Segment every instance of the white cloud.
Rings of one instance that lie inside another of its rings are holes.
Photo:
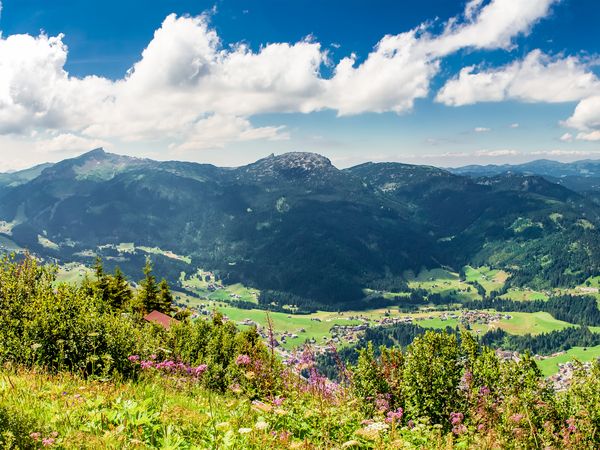
[[[600,152],[575,150],[562,150],[557,149],[553,150],[546,150],[534,151],[529,154],[539,156],[575,156],[579,157],[592,156],[600,154]]]
[[[491,131],[491,129],[486,127],[476,127],[475,129],[474,127],[474,132],[478,133],[482,133]]]
[[[574,137],[573,136],[572,134],[567,132],[568,133],[564,133],[560,138],[561,141],[566,142],[572,142]]]
[[[578,133],[577,138],[578,140],[593,141],[600,141],[600,130],[594,130],[594,131]]]
[[[600,130],[600,94],[582,100],[576,107],[574,112],[571,117],[566,120],[564,124],[569,127],[583,131],[578,138],[585,139],[591,134],[593,136],[592,132]]]
[[[253,128],[248,120],[241,117],[213,115],[196,123],[186,141],[180,144],[175,144],[170,147],[178,151],[199,149],[220,148],[224,147],[227,142],[236,141],[242,142],[256,140],[284,140],[289,138],[288,134],[284,132],[282,127],[267,127]]]
[[[432,35],[426,25],[397,35],[384,36],[370,54],[357,66],[355,55],[343,58],[336,64],[330,61],[327,51],[311,38],[295,43],[271,43],[255,51],[243,44],[224,47],[214,29],[210,28],[207,16],[189,17],[168,16],[127,75],[116,81],[94,76],[79,78],[70,76],[64,68],[69,53],[61,34],[55,37],[20,35],[0,36],[0,133],[28,134],[32,130],[53,131],[74,143],[76,138],[100,141],[170,141],[177,150],[221,147],[227,143],[263,139],[286,139],[287,133],[279,126],[253,127],[251,117],[258,114],[292,112],[308,113],[325,109],[335,110],[340,115],[390,111],[398,113],[410,111],[416,99],[428,96],[431,79],[439,72],[440,59],[462,48],[495,49],[510,49],[513,37],[528,32],[535,23],[549,13],[549,8],[557,0],[492,0],[485,4],[478,0],[471,0],[466,6],[463,16],[450,20],[441,34]],[[325,63],[333,66],[333,76],[324,78],[320,70]],[[40,148],[55,148],[46,142]]]
[[[485,149],[474,152],[474,155],[481,157],[490,157],[509,156],[513,156],[521,154],[519,151],[511,149],[504,149],[490,150]]]
[[[510,129],[511,128],[515,129],[520,127],[520,124],[518,123],[513,123],[510,125]]]
[[[587,97],[600,90],[600,81],[589,68],[587,64],[579,58],[574,56],[562,57],[551,57],[538,50],[532,50],[523,60],[517,61],[500,68],[488,70],[478,70],[473,66],[463,68],[457,77],[447,81],[437,95],[436,100],[447,105],[458,106],[473,104],[479,102],[496,102],[510,99],[527,102],[546,102],[550,103],[576,101]]]
[[[112,144],[106,141],[98,139],[91,139],[68,133],[64,133],[47,139],[43,139],[36,141],[35,150],[42,152],[79,153],[84,152],[90,149],[102,147],[108,149],[112,148]]]

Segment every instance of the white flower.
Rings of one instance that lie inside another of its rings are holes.
[[[250,428],[239,428],[238,432],[241,434],[247,434],[251,432],[253,430]]]
[[[260,430],[266,430],[269,426],[270,425],[266,422],[264,421],[260,421],[255,424],[255,429]]]

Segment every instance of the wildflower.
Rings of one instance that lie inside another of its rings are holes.
[[[389,410],[390,405],[389,400],[389,393],[387,396],[379,395],[375,401],[375,405],[377,410],[383,413]]]
[[[408,428],[410,429],[414,428],[415,425],[413,420],[411,418],[407,423]]]
[[[133,363],[138,361],[141,358],[137,355],[130,355],[128,358],[129,361]]]
[[[389,411],[386,416],[385,422],[387,423],[398,422],[402,419],[403,415],[403,408],[399,408],[395,411]]]
[[[50,437],[49,437],[42,440],[42,445],[45,447],[51,446],[55,443],[55,439]]]
[[[479,393],[481,396],[485,396],[489,395],[491,391],[490,390],[487,386],[482,386],[480,389]]]
[[[262,431],[267,429],[269,426],[269,424],[267,422],[263,421],[258,421],[255,425],[255,429],[260,430]]]
[[[252,403],[252,409],[259,412],[267,412],[267,413],[272,411],[272,406],[269,405],[262,402],[258,400],[254,400]]]
[[[456,426],[455,425],[452,429],[452,432],[457,435],[459,435],[465,433],[467,430],[466,426],[464,424],[460,424]]]
[[[252,429],[250,428],[239,428],[238,431],[239,434],[246,434],[251,433]]]
[[[41,435],[39,432],[32,432],[30,435],[30,436],[34,441],[38,441],[40,439]]]
[[[58,432],[54,431],[49,435],[53,438],[57,438],[58,436]]]
[[[140,366],[142,370],[148,369],[153,367],[154,363],[151,361],[141,361]]]
[[[371,431],[378,431],[376,432],[382,431],[390,427],[386,424],[382,422],[373,422],[366,427],[366,430]]]
[[[251,357],[245,354],[241,354],[237,356],[236,361],[235,360],[236,365],[249,365],[251,362]]]
[[[201,364],[193,370],[193,372],[195,376],[199,376],[201,375],[207,370],[208,366],[205,364]]]
[[[281,406],[286,398],[279,396],[273,398],[272,402],[274,406]]]
[[[572,433],[573,431],[574,433],[577,429],[577,428],[575,424],[575,419],[574,417],[570,417],[570,418],[566,420],[567,426],[568,424],[567,430]]]
[[[518,423],[522,421],[524,417],[524,415],[522,414],[516,413],[518,414],[512,414],[514,415],[510,416],[510,420],[516,423]]]
[[[450,415],[451,424],[453,425],[457,425],[461,424],[464,417],[464,416],[462,413],[458,412],[452,412]]]
[[[235,383],[230,386],[230,389],[233,393],[238,394],[242,392],[242,388],[241,387],[238,383]]]

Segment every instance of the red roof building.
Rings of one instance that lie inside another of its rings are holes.
[[[165,314],[155,310],[154,310],[148,314],[143,319],[149,322],[156,323],[162,326],[166,329],[169,329],[172,324],[180,322],[179,321]]]

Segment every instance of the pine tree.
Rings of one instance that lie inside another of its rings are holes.
[[[108,303],[110,302],[109,295],[109,281],[107,275],[105,274],[102,260],[100,257],[96,257],[94,269],[96,280],[92,288],[101,295],[100,296],[104,302]]]
[[[128,282],[120,268],[116,266],[114,275],[110,276],[108,286],[110,293],[110,303],[113,308],[121,308],[125,305],[132,299],[133,295],[131,288]]]
[[[140,283],[141,289],[139,290],[138,297],[145,310],[148,312],[155,310],[161,311],[161,308],[159,304],[159,289],[155,277],[152,273],[152,264],[150,258],[147,258],[144,270],[145,278]]]
[[[169,314],[173,311],[173,297],[168,284],[164,277],[159,284],[159,291],[158,302],[161,312]]]

